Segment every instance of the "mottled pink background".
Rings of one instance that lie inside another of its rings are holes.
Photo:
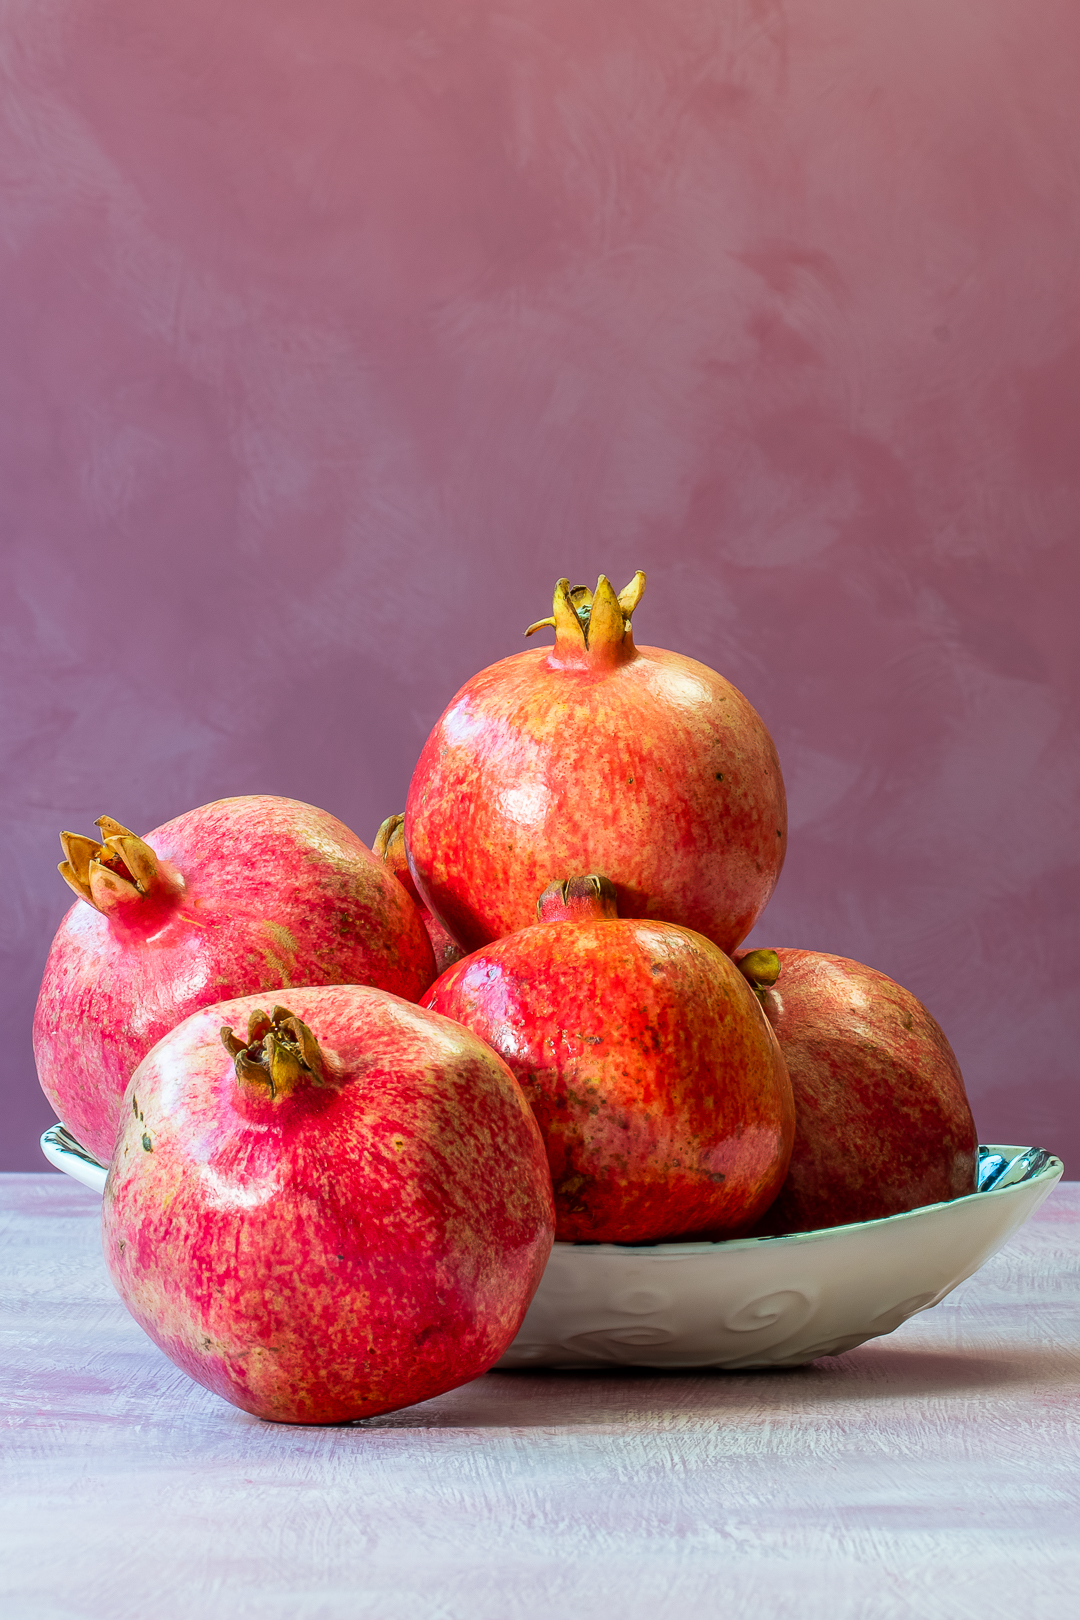
[[[638,635],[713,663],[749,694],[775,733],[793,813],[789,863],[757,941],[839,950],[885,969],[925,999],[957,1047],[984,1138],[1048,1145],[1080,1171],[1077,1083],[1077,591],[1080,553],[1080,10],[1067,0],[229,0],[12,0],[0,22],[4,829],[4,1166],[38,1168],[36,1137],[51,1117],[33,1078],[28,1029],[44,952],[66,904],[55,834],[107,812],[141,831],[216,795],[266,790],[314,800],[370,838],[384,814],[402,808],[411,765],[430,724],[464,677],[518,647],[557,579],[650,572]]]

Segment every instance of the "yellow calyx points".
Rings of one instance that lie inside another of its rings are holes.
[[[584,586],[570,587],[568,579],[559,579],[555,589],[552,617],[535,622],[524,634],[529,637],[539,628],[555,628],[557,648],[565,652],[618,647],[631,638],[631,618],[644,592],[646,580],[644,572],[638,571],[628,586],[617,595],[606,576],[600,575],[595,592]]]
[[[65,858],[57,868],[76,896],[104,914],[141,897],[157,886],[159,874],[158,858],[152,848],[136,835],[111,818],[102,816],[94,823],[102,832],[101,841],[68,832],[61,832],[60,838]]]

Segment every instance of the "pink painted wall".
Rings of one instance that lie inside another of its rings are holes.
[[[412,761],[433,718],[467,674],[517,647],[559,575],[651,573],[639,635],[714,663],[748,693],[774,731],[788,780],[793,826],[789,863],[757,941],[827,948],[873,962],[923,996],[957,1046],[984,1138],[1042,1143],[1080,1165],[1077,1083],[1077,599],[1080,515],[1080,11],[1067,0],[423,0],[15,0],[0,21],[0,351],[4,655],[4,1166],[37,1168],[36,1135],[50,1119],[30,1065],[29,1018],[48,940],[66,905],[55,832],[107,812],[141,830],[219,794],[267,790],[315,800],[370,836],[402,804]]]

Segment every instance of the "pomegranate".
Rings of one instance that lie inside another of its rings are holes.
[[[294,1423],[336,1422],[366,1417],[434,1396],[482,1373],[507,1349],[520,1324],[550,1253],[554,1225],[550,1181],[539,1132],[519,1089],[501,1061],[473,1035],[453,1023],[376,989],[351,985],[294,989],[269,1015],[253,995],[194,1013],[154,1048],[133,1075],[102,1206],[105,1257],[115,1285],[136,1320],[172,1360],[199,1383],[256,1416]]]
[[[728,958],[703,936],[668,922],[619,919],[614,886],[605,877],[590,875],[551,885],[539,898],[537,923],[477,951],[436,980],[422,1004],[464,1023],[505,1059],[533,1107],[545,1141],[555,1192],[558,1240],[636,1242],[695,1235],[729,1236],[749,1226],[765,1211],[784,1179],[795,1125],[791,1089],[779,1047],[747,984]]]
[[[221,800],[181,816],[141,838],[106,816],[99,819],[100,841],[64,832],[61,873],[79,898],[60,925],[48,957],[34,1021],[34,1050],[41,1084],[63,1124],[104,1164],[112,1152],[124,1091],[133,1069],[154,1044],[192,1010],[232,996],[298,984],[371,983],[415,1002],[434,978],[434,959],[416,908],[385,868],[347,827],[324,811],[284,798],[259,796]]]
[[[428,738],[410,783],[404,829],[410,864],[421,899],[468,951],[526,926],[532,918],[532,895],[569,872],[603,870],[614,882],[623,918],[652,917],[693,928],[729,952],[744,938],[774,890],[786,849],[786,805],[780,767],[770,735],[747,699],[715,671],[678,653],[634,645],[630,620],[645,587],[641,572],[619,597],[602,575],[594,592],[558,581],[553,617],[529,628],[555,627],[554,646],[520,653],[483,670],[459,691]]]
[[[796,1132],[788,1177],[760,1229],[766,1233],[794,1232],[874,1219],[976,1191],[977,1137],[959,1066],[943,1031],[916,997],[879,971],[843,957],[795,949],[740,952],[737,965],[756,989],[786,1058],[795,1096]]]
[[[407,890],[416,905],[432,946],[437,974],[441,974],[465,954],[441,923],[424,904],[409,870],[404,835],[404,813],[389,816],[380,826],[373,844],[373,852],[381,858]]]

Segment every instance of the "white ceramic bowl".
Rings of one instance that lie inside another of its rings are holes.
[[[980,1147],[979,1191],[951,1202],[931,1205],[879,1220],[772,1238],[628,1246],[557,1243],[519,1334],[497,1366],[575,1368],[612,1364],[670,1368],[754,1368],[794,1366],[849,1350],[871,1338],[892,1332],[911,1316],[934,1305],[981,1266],[1042,1203],[1063,1173],[1062,1162],[1042,1149],[993,1145]],[[107,1173],[60,1125],[44,1133],[41,1146],[50,1163],[100,1193]]]

